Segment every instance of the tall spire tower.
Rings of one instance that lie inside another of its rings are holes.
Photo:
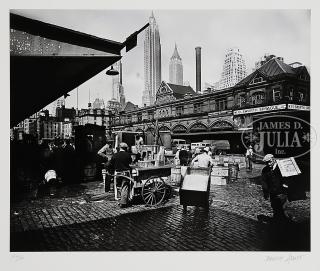
[[[182,60],[179,54],[177,49],[177,45],[175,43],[175,48],[172,56],[170,60],[169,69],[169,82],[173,84],[182,85],[183,85],[183,69]]]
[[[161,47],[160,40],[159,29],[154,16],[153,11],[149,19],[149,27],[145,30],[144,51],[144,75],[145,85],[142,100],[142,105],[150,105],[154,104],[155,100],[156,92],[161,82]]]

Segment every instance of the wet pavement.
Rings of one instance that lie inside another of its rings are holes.
[[[211,185],[210,206],[208,213],[203,208],[189,207],[186,212],[179,204],[179,196],[175,195],[162,205],[155,207],[147,207],[138,202],[131,207],[124,209],[120,209],[111,192],[107,194],[105,198],[97,201],[86,201],[88,194],[95,195],[103,193],[103,184],[96,182],[62,187],[57,190],[55,196],[46,195],[44,192],[38,200],[25,200],[11,205],[10,242],[11,251],[160,251],[167,250],[190,251],[194,250],[217,251],[310,251],[310,200],[309,196],[304,200],[289,202],[287,209],[294,219],[292,223],[278,224],[258,220],[258,216],[269,217],[273,214],[269,202],[262,198],[261,187],[250,180],[247,172],[240,172],[239,179],[225,186]],[[260,172],[258,167],[256,174]]]

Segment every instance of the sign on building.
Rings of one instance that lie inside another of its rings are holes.
[[[280,105],[265,106],[263,107],[251,108],[239,110],[235,110],[234,113],[234,115],[249,114],[255,113],[266,112],[280,110],[286,109],[286,104],[278,104]]]
[[[310,106],[299,105],[293,104],[288,104],[288,109],[298,110],[305,111],[310,111]]]

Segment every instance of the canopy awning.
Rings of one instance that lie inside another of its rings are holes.
[[[10,16],[10,126],[12,127],[16,125],[21,121],[29,117],[60,97],[66,94],[111,65],[121,59],[121,51],[125,46],[128,51],[135,46],[137,35],[148,26],[148,24],[138,31],[135,32],[127,38],[125,42],[117,42],[97,37],[65,28],[35,20],[11,13]]]

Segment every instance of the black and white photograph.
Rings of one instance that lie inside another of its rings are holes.
[[[47,252],[106,252],[131,252],[216,252],[258,252],[266,264],[302,261],[312,250],[315,227],[311,227],[311,193],[311,186],[311,157],[317,142],[316,127],[311,119],[311,98],[315,99],[311,92],[311,65],[318,65],[311,58],[311,24],[312,10],[305,8],[217,9],[213,7],[200,9],[168,8],[110,9],[106,8],[18,8],[7,9],[9,42],[9,113],[10,131],[9,180],[2,180],[8,184],[9,217],[9,242],[7,250],[18,260],[20,253]],[[144,265],[140,268],[152,268],[152,261]]]

